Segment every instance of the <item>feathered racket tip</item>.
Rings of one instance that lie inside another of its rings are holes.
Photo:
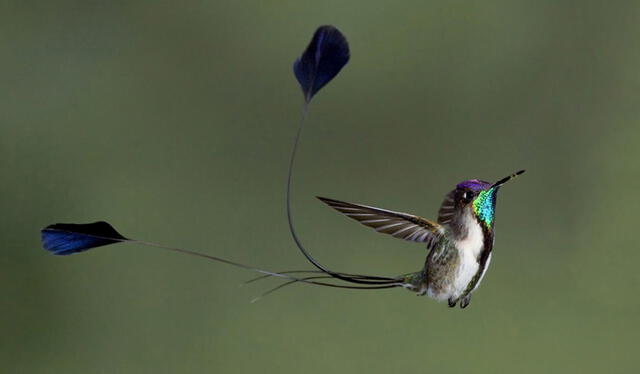
[[[293,66],[294,73],[300,85],[307,103],[310,102],[313,97],[319,90],[333,79],[349,61],[350,55],[348,43],[345,37],[335,26],[325,25],[318,28],[315,32],[311,41],[301,56],[295,62]]]
[[[109,223],[102,221],[86,224],[81,224],[59,223],[50,225],[41,230],[41,239],[43,248],[55,255],[68,255],[84,251],[98,247],[117,243],[129,240],[116,231]]]

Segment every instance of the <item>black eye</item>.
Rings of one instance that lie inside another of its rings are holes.
[[[465,191],[462,195],[462,198],[465,202],[469,202],[473,200],[473,193],[469,191]]]

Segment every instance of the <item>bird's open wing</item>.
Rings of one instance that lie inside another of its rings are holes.
[[[358,221],[361,223],[374,229],[378,232],[388,234],[394,237],[410,241],[427,243],[427,248],[432,248],[444,234],[444,227],[434,222],[415,215],[356,204],[321,197],[317,197],[322,201],[328,205],[349,217]]]

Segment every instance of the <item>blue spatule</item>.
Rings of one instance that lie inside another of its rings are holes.
[[[316,31],[311,41],[304,52],[294,63],[293,67],[294,73],[302,89],[306,103],[310,102],[313,97],[317,92],[334,78],[347,63],[350,57],[349,47],[346,39],[340,31],[332,26],[320,26]]]
[[[86,224],[76,224],[60,223],[47,226],[41,232],[41,238],[44,249],[49,251],[56,255],[67,255],[106,245],[117,243],[129,240],[120,234],[109,224],[103,221]]]

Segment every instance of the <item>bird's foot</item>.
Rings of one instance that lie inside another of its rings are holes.
[[[460,303],[460,308],[462,309],[466,308],[469,304],[471,299],[471,294],[469,294],[461,298]]]

